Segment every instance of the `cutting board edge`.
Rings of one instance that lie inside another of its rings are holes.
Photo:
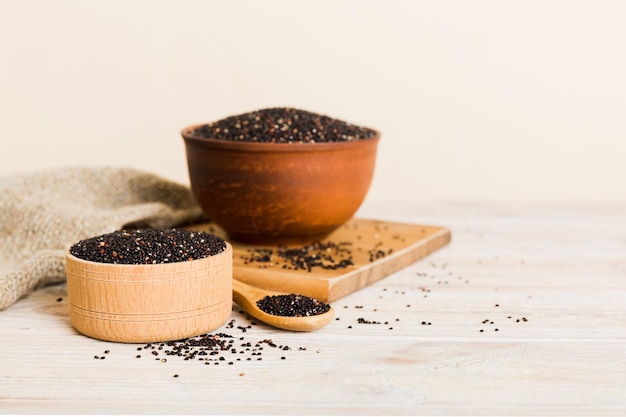
[[[340,299],[385,278],[391,274],[396,272],[422,259],[451,242],[452,235],[450,229],[442,226],[428,226],[440,229],[432,234],[426,239],[415,243],[391,255],[386,259],[381,259],[352,272],[332,279],[328,279],[329,283],[328,297],[323,298],[321,300],[329,303]],[[395,264],[390,263],[391,260],[397,260]],[[358,284],[364,279],[364,284]]]

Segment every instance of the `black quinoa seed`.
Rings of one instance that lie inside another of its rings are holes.
[[[180,229],[147,229],[143,230],[121,230],[79,241],[70,248],[70,253],[76,257],[84,260],[102,263],[121,264],[157,264],[189,261],[204,258],[218,254],[225,250],[226,244],[222,238],[209,233]]]
[[[244,263],[247,264],[255,263],[277,265],[282,262],[282,268],[292,270],[305,270],[309,272],[318,268],[328,270],[344,269],[354,265],[351,251],[349,247],[351,242],[333,242],[329,241],[323,242],[318,241],[301,247],[279,247],[275,250],[266,248],[252,249],[248,250],[249,256],[244,257]]]
[[[194,135],[202,137],[228,141],[249,142],[284,143],[346,142],[374,138],[377,133],[371,129],[351,124],[344,121],[307,111],[291,108],[282,108],[278,107],[258,110],[233,116],[200,127],[192,131]]]
[[[256,302],[257,306],[263,311],[269,314],[277,316],[292,317],[314,316],[328,312],[331,306],[314,298],[296,294],[284,294],[282,295],[267,296]]]

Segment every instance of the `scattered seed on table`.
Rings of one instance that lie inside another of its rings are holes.
[[[357,321],[360,324],[381,324],[380,322],[376,321],[367,320],[363,318],[358,318]]]

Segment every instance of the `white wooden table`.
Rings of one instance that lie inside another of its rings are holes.
[[[233,335],[237,353],[223,352],[224,360],[208,366],[201,361],[153,355],[139,346],[102,342],[79,335],[70,326],[64,285],[40,289],[0,314],[0,411],[4,413],[297,414],[438,414],[626,415],[626,205],[503,205],[459,203],[455,204],[364,206],[359,216],[394,221],[449,226],[453,238],[449,246],[369,287],[333,303],[338,319],[314,333],[290,333],[255,324],[235,309],[232,324],[218,330]],[[262,351],[253,351],[255,343],[267,339],[291,349],[287,351],[264,343]],[[251,351],[239,345],[251,342]]]

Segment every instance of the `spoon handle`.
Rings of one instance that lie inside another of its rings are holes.
[[[254,317],[253,311],[260,310],[256,304],[256,302],[264,297],[264,294],[258,289],[233,278],[232,283],[233,301]],[[250,298],[256,298],[253,300]]]

